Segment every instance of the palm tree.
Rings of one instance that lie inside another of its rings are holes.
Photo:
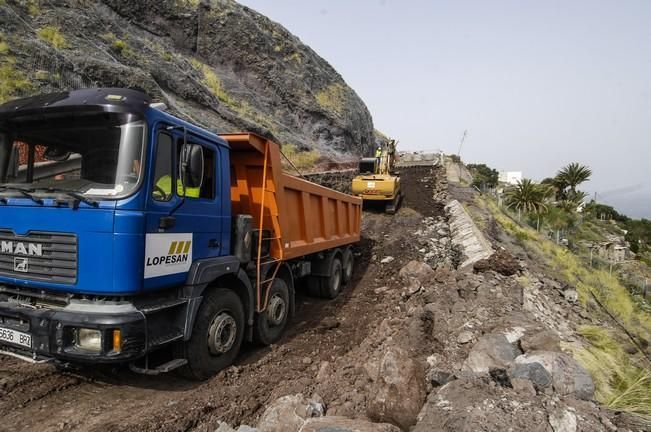
[[[587,192],[579,191],[571,192],[565,194],[564,198],[557,203],[558,207],[569,212],[576,212],[577,210],[586,199],[588,196]]]
[[[588,167],[575,162],[569,164],[561,169],[556,176],[556,180],[559,184],[569,188],[573,195],[576,195],[576,186],[589,180],[592,174],[592,170]]]
[[[521,219],[521,213],[536,213],[538,216],[547,209],[546,201],[551,191],[551,188],[537,184],[529,179],[524,179],[516,185],[510,188],[505,192],[506,198],[506,203],[507,207],[518,211],[518,218]]]

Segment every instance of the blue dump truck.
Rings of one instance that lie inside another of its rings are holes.
[[[155,374],[175,369],[192,378],[205,379],[233,362],[245,340],[269,345],[279,340],[294,310],[298,280],[311,294],[334,299],[354,274],[352,245],[360,239],[361,200],[282,172],[280,148],[272,141],[250,133],[218,135],[175,117],[144,93],[125,89],[88,89],[23,98],[0,106],[0,353],[29,361],[90,364],[127,363],[138,372]]]

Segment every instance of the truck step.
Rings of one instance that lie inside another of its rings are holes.
[[[164,345],[179,340],[183,338],[184,334],[182,330],[178,330],[153,338],[149,342],[149,347],[152,348]]]
[[[169,300],[154,304],[150,304],[142,306],[139,308],[141,312],[145,314],[149,314],[185,304],[188,301],[185,299],[171,299]]]
[[[186,359],[174,359],[172,360],[160,365],[155,368],[142,368],[137,366],[133,363],[129,365],[130,370],[137,373],[148,375],[157,375],[169,372],[183,366],[188,363]]]

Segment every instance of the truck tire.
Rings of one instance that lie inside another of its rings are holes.
[[[354,267],[354,258],[353,253],[350,247],[344,250],[342,263],[343,267],[343,283],[348,284],[352,278]]]
[[[310,276],[307,281],[308,295],[330,299],[335,299],[340,294],[343,283],[343,268],[341,260],[338,256],[332,259],[328,276]]]
[[[261,345],[270,345],[278,341],[282,336],[288,322],[290,310],[290,300],[289,289],[286,282],[280,278],[275,278],[270,289],[269,296],[269,302],[266,310],[262,313],[257,315],[254,327],[254,340]]]
[[[205,296],[197,314],[190,339],[180,346],[180,358],[186,359],[188,363],[180,369],[180,373],[187,378],[199,380],[207,379],[233,363],[239,352],[245,333],[245,315],[242,303],[236,293],[229,289],[220,288],[208,291]]]

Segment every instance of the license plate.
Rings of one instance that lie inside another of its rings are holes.
[[[30,334],[25,333],[17,331],[10,329],[0,327],[0,342],[7,342],[19,345],[24,347],[31,348],[32,346],[32,338]]]

